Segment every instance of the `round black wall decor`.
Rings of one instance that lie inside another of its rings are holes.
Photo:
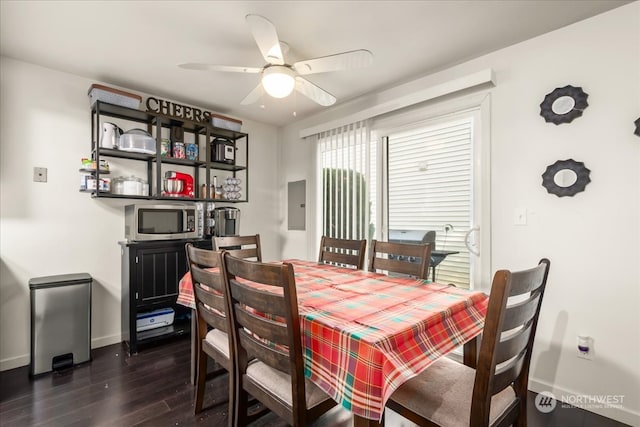
[[[559,197],[572,196],[585,190],[586,185],[590,182],[590,170],[586,168],[583,162],[577,162],[571,159],[560,160],[547,167],[545,171],[542,175],[543,180],[542,184],[550,194],[554,194]]]
[[[634,134],[640,137],[640,118],[636,119],[634,123],[635,123],[635,129]]]
[[[587,99],[588,95],[583,91],[581,87],[576,87],[568,85],[561,88],[557,88],[552,92],[546,95],[543,101],[540,105],[541,110],[540,115],[544,118],[546,122],[550,122],[557,125],[563,123],[569,123],[576,118],[581,116],[584,109],[588,106]]]

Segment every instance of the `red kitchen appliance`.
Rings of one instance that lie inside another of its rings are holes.
[[[163,190],[162,195],[165,196],[183,198],[194,198],[194,180],[191,175],[175,171],[166,171],[163,183]]]

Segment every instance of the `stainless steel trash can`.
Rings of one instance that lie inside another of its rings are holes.
[[[31,355],[30,374],[34,375],[66,368],[90,360],[91,322],[91,293],[92,277],[86,273],[60,275],[34,278],[29,280],[31,311]]]

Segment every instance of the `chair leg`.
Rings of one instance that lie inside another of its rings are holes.
[[[248,401],[249,396],[242,386],[241,381],[237,380],[235,387],[235,393],[236,399],[234,399],[234,413],[235,425],[240,426],[245,426],[249,423],[248,408],[249,410]]]
[[[203,402],[207,376],[207,365],[208,355],[201,350],[201,343],[199,343],[198,348],[198,357],[196,377],[196,386],[194,408],[194,414],[199,414],[202,410]]]
[[[236,417],[236,410],[235,406],[236,398],[235,400],[236,392],[236,383],[234,375],[234,372],[230,371],[229,374],[229,385],[228,383],[229,390],[228,399],[229,397],[228,410],[228,427],[235,427],[241,424],[235,423]]]
[[[514,427],[527,427],[527,399],[525,394],[525,397],[519,400],[518,408],[518,412],[515,420],[513,424]]]

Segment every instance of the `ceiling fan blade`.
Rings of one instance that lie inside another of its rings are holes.
[[[252,104],[258,101],[262,96],[264,92],[263,88],[261,83],[260,83],[241,101],[241,105],[247,105]]]
[[[184,63],[178,65],[180,68],[192,70],[207,71],[237,72],[246,73],[260,73],[263,69],[259,67],[253,67],[231,66],[209,64],[199,63]]]
[[[259,48],[264,58],[268,63],[278,65],[284,64],[284,59],[275,27],[269,20],[259,15],[249,14],[245,18],[249,26]]]
[[[303,75],[326,72],[360,68],[368,66],[373,62],[373,54],[367,50],[362,49],[302,61],[294,63],[293,67],[299,74]]]
[[[332,105],[336,102],[336,98],[332,95],[314,84],[303,78],[298,76],[296,79],[296,90],[304,95],[313,101],[323,106],[328,106]]]

